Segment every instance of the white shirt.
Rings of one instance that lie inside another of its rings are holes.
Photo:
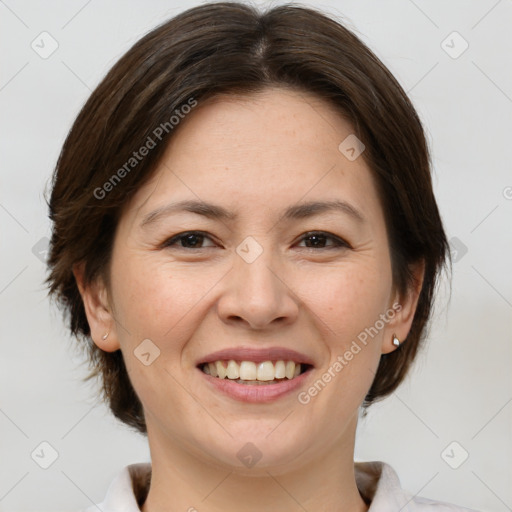
[[[355,462],[355,471],[356,483],[360,493],[370,504],[368,512],[476,512],[476,511],[444,502],[436,501],[416,496],[402,489],[397,474],[390,465],[379,461],[371,462]],[[135,478],[145,481],[149,476],[151,469],[151,463],[139,463],[126,466],[112,482],[107,491],[104,501],[96,505],[87,508],[82,512],[98,512],[98,508],[103,512],[140,512],[133,488]]]

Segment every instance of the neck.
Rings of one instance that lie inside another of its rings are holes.
[[[151,486],[141,512],[173,512],[177,511],[224,512],[243,510],[247,512],[260,512],[264,510],[279,510],[283,512],[302,510],[310,512],[320,511],[367,512],[368,506],[360,495],[355,480],[353,454],[357,418],[335,446],[329,446],[315,454],[305,458],[306,449],[290,464],[283,466],[270,466],[258,468],[258,463],[248,472],[243,473],[237,468],[216,465],[199,456],[193,450],[188,450],[181,445],[164,443],[162,433],[148,429],[152,462]]]

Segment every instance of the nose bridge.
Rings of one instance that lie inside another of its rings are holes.
[[[272,268],[276,263],[276,257],[270,241],[270,237],[257,237],[249,236],[240,243],[236,250],[237,258],[235,258],[234,269],[236,273],[236,280],[238,284],[238,291],[242,296],[247,295],[246,299],[257,304],[259,302],[267,303],[276,299],[276,295],[279,291],[280,287],[275,272]]]
[[[225,320],[235,317],[243,319],[253,327],[264,327],[277,318],[286,318],[291,319],[295,317],[297,308],[291,292],[286,285],[284,275],[280,275],[283,271],[277,254],[270,241],[270,237],[247,237],[236,247],[231,275],[232,282],[226,291],[219,304],[219,311]]]
[[[265,244],[265,247],[252,238],[243,242],[237,247],[237,257],[234,266],[237,273],[237,279],[242,286],[248,287],[254,292],[260,289],[267,292],[273,291],[277,284],[276,282],[277,278],[273,269],[276,265],[276,258],[270,243]]]

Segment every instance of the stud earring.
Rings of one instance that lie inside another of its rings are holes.
[[[400,341],[396,336],[397,335],[393,334],[393,338],[392,342],[394,346],[399,347],[401,342]]]
[[[108,338],[109,334],[109,332],[105,333],[102,337],[102,340],[106,340]]]

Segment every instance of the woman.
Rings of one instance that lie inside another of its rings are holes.
[[[262,13],[239,3],[218,3],[190,9],[147,34],[123,56],[89,98],[70,131],[57,164],[50,203],[52,228],[49,287],[69,314],[71,331],[88,344],[93,374],[102,377],[105,397],[115,417],[148,436],[152,463],[127,466],[112,484],[100,509],[109,511],[214,510],[272,511],[277,510],[427,510],[443,505],[447,511],[464,509],[417,497],[403,490],[393,469],[383,462],[353,463],[358,410],[390,394],[403,380],[421,344],[431,308],[436,279],[448,256],[447,242],[432,189],[428,148],[419,118],[399,84],[368,48],[347,29],[312,9],[284,5]]]

